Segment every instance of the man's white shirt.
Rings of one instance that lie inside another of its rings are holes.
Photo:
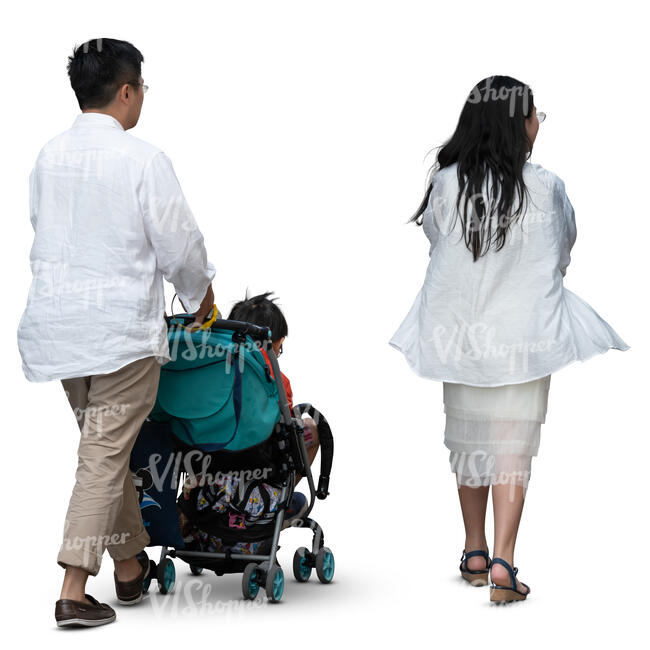
[[[30,178],[30,218],[35,234],[30,256],[33,277],[27,303],[18,330],[18,343],[26,378],[33,382],[109,373],[137,359],[155,355],[162,364],[170,359],[164,313],[165,304],[163,278],[171,282],[188,312],[196,312],[215,274],[215,267],[208,262],[203,237],[185,199],[169,158],[158,148],[127,133],[116,119],[104,113],[81,113],[70,129],[49,141],[40,152]]]

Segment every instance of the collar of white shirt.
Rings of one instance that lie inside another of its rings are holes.
[[[102,126],[124,130],[123,127],[117,119],[110,115],[105,113],[91,112],[79,114],[73,124],[73,127],[90,125],[97,126]]]

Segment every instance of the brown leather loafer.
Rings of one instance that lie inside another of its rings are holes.
[[[114,578],[117,598],[120,603],[124,605],[132,605],[140,602],[143,596],[142,587],[144,581],[148,576],[150,568],[150,563],[147,555],[143,553],[136,556],[142,568],[140,575],[133,580],[124,582],[119,581],[116,574],[114,572]]]
[[[80,627],[97,626],[113,622],[116,618],[115,611],[108,605],[104,603],[100,603],[89,594],[85,594],[85,598],[89,600],[91,604],[81,601],[77,601],[69,599],[61,599],[56,602],[55,609],[55,617],[57,622],[57,626],[61,627],[65,626]]]

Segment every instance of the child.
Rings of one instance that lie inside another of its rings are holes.
[[[288,333],[288,326],[280,308],[269,297],[273,292],[267,292],[250,298],[246,296],[244,300],[236,303],[228,316],[228,320],[234,320],[252,323],[257,325],[269,327],[272,334],[272,346],[277,358],[281,355],[283,343]],[[319,449],[319,441],[317,427],[315,421],[309,417],[304,417],[304,439],[310,467]],[[285,525],[288,526],[290,521],[301,517],[308,507],[308,501],[304,494],[295,491],[285,514]],[[293,398],[291,386],[288,378],[281,372],[282,382],[286,393],[290,411],[293,416]],[[273,376],[273,372],[266,350],[260,350],[264,356]],[[296,484],[303,478],[296,473]]]

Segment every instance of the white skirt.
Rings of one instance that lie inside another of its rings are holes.
[[[530,475],[532,456],[537,455],[540,441],[541,424],[545,422],[551,374],[541,378],[527,382],[494,387],[478,387],[455,383],[443,382],[443,399],[446,416],[445,445],[450,451],[450,463],[452,472],[456,473],[458,484],[477,487],[491,484],[506,483],[527,487]]]

